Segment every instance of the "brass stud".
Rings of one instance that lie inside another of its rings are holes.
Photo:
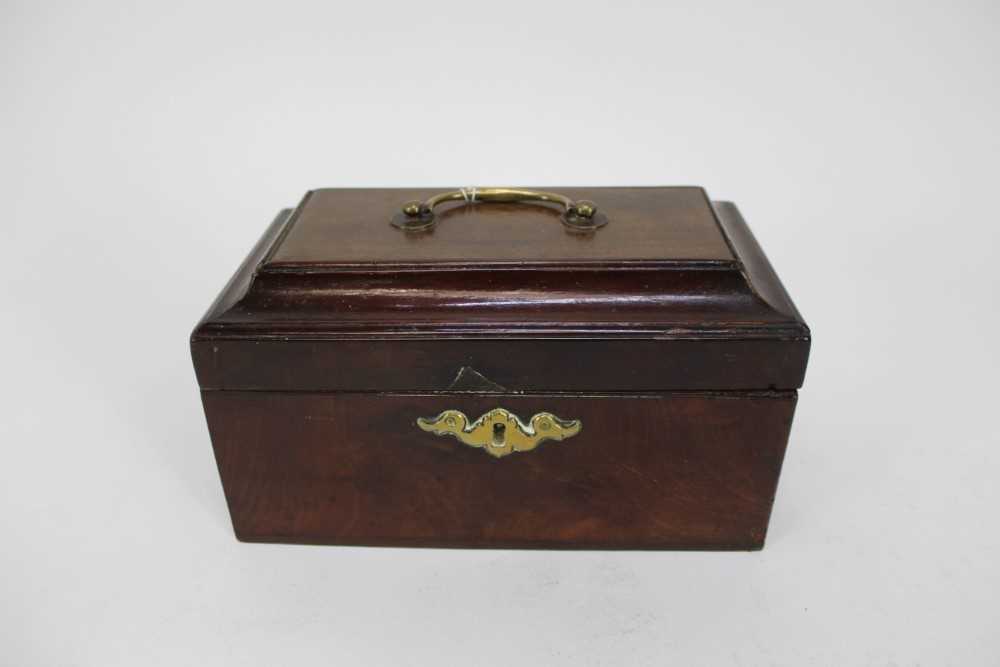
[[[577,215],[584,218],[592,218],[597,210],[596,204],[594,202],[586,200],[579,200],[574,205],[574,209]]]
[[[411,201],[404,204],[401,211],[408,217],[416,217],[420,216],[422,208],[421,202],[417,201]]]

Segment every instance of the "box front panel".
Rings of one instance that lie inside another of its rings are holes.
[[[751,549],[762,546],[795,405],[796,392],[669,393],[641,395],[408,394],[203,391],[203,399],[222,480],[237,536],[242,540],[339,544],[499,547]]]

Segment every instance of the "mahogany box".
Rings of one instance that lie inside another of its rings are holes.
[[[713,201],[698,187],[616,187],[537,190],[505,188],[421,189],[321,189],[309,192],[296,208],[279,214],[191,335],[191,349],[218,469],[237,538],[244,541],[403,546],[653,549],[761,549],[811,343],[808,329],[734,204]]]

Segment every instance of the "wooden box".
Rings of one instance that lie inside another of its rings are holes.
[[[248,541],[409,546],[601,548],[761,549],[811,341],[809,331],[734,205],[710,201],[700,187],[556,188],[554,194],[517,189],[323,189],[309,192],[295,210],[281,212],[192,334],[191,348],[215,455],[237,538]]]

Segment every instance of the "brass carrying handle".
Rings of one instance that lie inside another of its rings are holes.
[[[434,208],[443,203],[455,201],[463,201],[469,204],[486,203],[508,203],[531,202],[554,203],[561,205],[564,209],[560,219],[571,231],[590,232],[607,224],[608,220],[592,201],[584,200],[574,201],[563,195],[546,192],[523,189],[491,187],[492,188],[463,188],[433,196],[423,202],[411,201],[404,204],[400,212],[391,219],[393,225],[406,231],[422,231],[432,228],[436,223]]]

